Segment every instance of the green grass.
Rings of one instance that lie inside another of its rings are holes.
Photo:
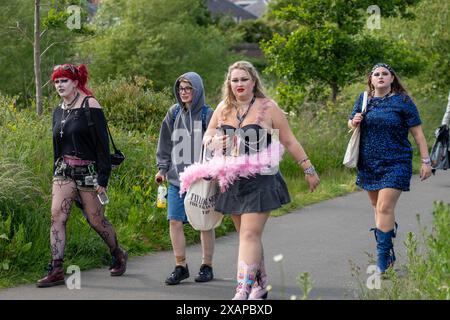
[[[328,171],[320,174],[321,182],[319,186],[313,193],[309,192],[308,186],[303,176],[296,177],[286,176],[285,179],[288,186],[291,197],[291,202],[276,211],[272,212],[271,216],[279,216],[305,206],[344,195],[357,190],[357,188],[354,183],[355,175],[351,170],[344,169],[340,171]]]

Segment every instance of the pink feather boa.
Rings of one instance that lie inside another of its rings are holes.
[[[255,176],[257,174],[272,174],[278,172],[278,166],[284,152],[284,147],[277,141],[273,141],[268,147],[256,153],[249,155],[243,155],[236,157],[230,156],[216,155],[209,161],[202,163],[195,163],[187,167],[180,175],[180,196],[188,190],[189,186],[198,180],[204,178],[208,178],[217,179],[221,192],[225,192],[232,183],[239,178],[246,178]]]

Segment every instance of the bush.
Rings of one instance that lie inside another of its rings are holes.
[[[16,230],[12,224],[12,215],[8,214],[5,220],[0,220],[0,275],[5,271],[9,270],[13,267],[17,267],[18,264],[21,264],[21,260],[25,260],[24,256],[30,251],[32,243],[27,241],[25,235],[25,229],[23,224],[20,224]]]
[[[20,199],[27,201],[33,200],[33,194],[39,193],[39,190],[33,186],[33,179],[30,171],[27,170],[22,164],[0,158],[0,204],[4,205],[13,203]]]
[[[142,132],[159,132],[159,128],[164,117],[168,109],[174,102],[173,94],[167,89],[160,92],[155,92],[152,88],[152,82],[144,77],[135,77],[133,78],[122,78],[99,84],[95,89],[95,94],[103,108],[108,121],[114,126],[126,130],[136,130]]]

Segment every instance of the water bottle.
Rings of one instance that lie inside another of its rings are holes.
[[[157,199],[157,207],[160,208],[166,208],[167,204],[167,200],[166,197],[167,193],[167,189],[165,185],[164,184],[160,184],[158,188]]]

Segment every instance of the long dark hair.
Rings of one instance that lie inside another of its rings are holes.
[[[367,81],[367,87],[368,95],[371,99],[374,95],[375,88],[372,84],[371,77],[375,69],[382,67],[388,70],[394,77],[394,79],[391,85],[391,93],[404,95],[405,96],[409,96],[409,94],[407,90],[396,73],[392,67],[387,64],[383,63],[378,63],[373,66],[371,70],[368,74]]]

